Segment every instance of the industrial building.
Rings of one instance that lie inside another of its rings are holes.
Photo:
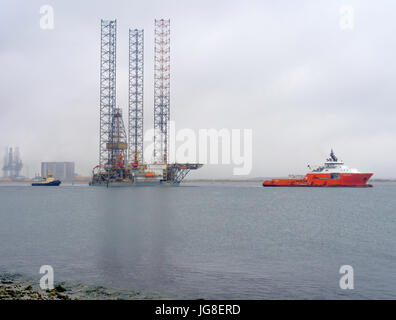
[[[50,173],[51,173],[55,179],[62,180],[74,180],[75,178],[75,163],[73,162],[41,162],[41,177],[46,178],[49,172]]]

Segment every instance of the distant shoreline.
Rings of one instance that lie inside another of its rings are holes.
[[[265,180],[272,178],[263,178],[261,179],[248,179],[244,180],[232,179],[201,179],[191,180],[185,179],[187,180],[182,181],[182,184],[261,184]],[[0,181],[0,185],[22,185],[31,184],[33,181]],[[90,180],[82,180],[72,181],[62,181],[62,185],[87,185]],[[396,183],[396,179],[371,179],[370,182],[373,183]]]

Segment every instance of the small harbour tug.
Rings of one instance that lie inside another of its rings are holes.
[[[32,183],[32,186],[58,186],[62,183],[61,182],[60,180],[56,180],[53,176],[52,173],[48,172],[47,174],[47,178],[43,178],[42,181],[38,182],[36,182]]]
[[[329,157],[323,165],[313,169],[308,164],[308,167],[312,170],[304,176],[298,177],[293,177],[278,179],[267,180],[263,182],[263,187],[373,187],[368,182],[373,173],[361,173],[356,169],[352,169],[344,165],[342,161],[339,162],[332,149]]]

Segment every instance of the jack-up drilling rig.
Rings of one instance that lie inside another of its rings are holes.
[[[23,164],[21,159],[20,158],[19,149],[17,146],[14,150],[12,147],[8,148],[7,146],[4,159],[3,172],[3,178],[6,178],[15,181],[22,180],[25,178],[19,175],[23,167]]]
[[[99,163],[93,170],[90,185],[107,186],[174,185],[179,185],[189,171],[200,168],[203,164],[193,163],[168,163],[168,159],[170,107],[170,20],[155,20],[154,85],[154,162],[150,164],[144,163],[143,156],[143,97],[144,63],[144,30],[129,29],[129,97],[128,120],[128,135],[127,137],[122,118],[122,110],[116,106],[116,20],[101,20],[101,55],[100,88],[100,128]]]

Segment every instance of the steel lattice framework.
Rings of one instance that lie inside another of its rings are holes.
[[[124,167],[127,163],[127,138],[123,122],[122,115],[122,108],[113,108],[112,115],[111,131],[110,138],[111,142],[107,143],[107,147],[110,155],[108,163],[113,167]]]
[[[144,58],[144,30],[129,29],[129,98],[128,121],[128,156],[129,162],[136,161],[139,163],[143,163],[143,106]]]
[[[116,27],[116,20],[101,20],[101,53],[100,76],[100,134],[99,157],[99,163],[101,166],[112,162],[113,150],[107,148],[108,144],[112,144],[113,142],[112,128],[113,124],[112,118],[114,109],[116,105]]]
[[[168,159],[168,134],[170,115],[170,20],[160,19],[162,20],[155,20],[154,73],[154,161],[162,163],[167,163]]]

